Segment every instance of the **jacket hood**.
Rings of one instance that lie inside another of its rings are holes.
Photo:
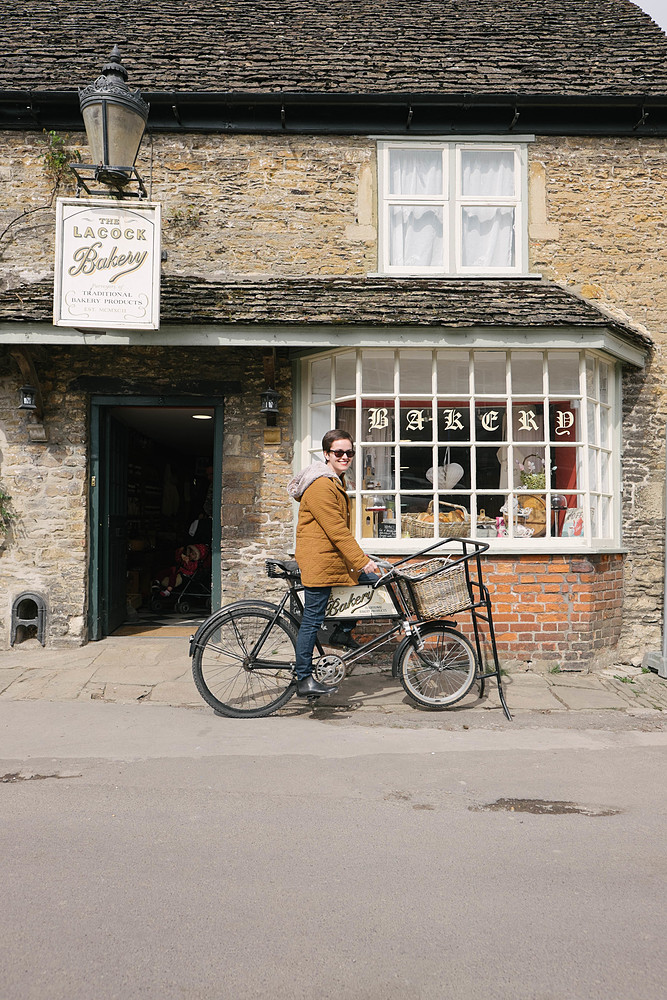
[[[287,487],[287,491],[290,496],[296,500],[300,500],[307,488],[317,479],[323,477],[331,478],[340,481],[339,476],[326,464],[320,461],[316,461],[299,473],[295,478],[291,480]]]

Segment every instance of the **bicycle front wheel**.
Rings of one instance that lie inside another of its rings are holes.
[[[274,622],[275,612],[269,608],[249,606],[235,608],[216,614],[208,627],[204,627],[193,655],[193,675],[195,683],[204,700],[220,714],[236,718],[255,718],[267,716],[285,704],[295,692],[294,664],[297,630],[287,618],[279,617]]]
[[[402,684],[409,697],[422,707],[432,710],[443,710],[462,699],[474,683],[477,663],[475,653],[469,641],[457,631],[440,623],[435,622],[419,625],[419,635],[424,649],[417,649],[414,639],[406,638],[397,651],[397,665]]]

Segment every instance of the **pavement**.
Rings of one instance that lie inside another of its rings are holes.
[[[189,629],[160,629],[160,634],[116,635],[77,648],[44,648],[33,638],[0,653],[0,701],[96,701],[122,704],[145,703],[210,710],[200,698],[192,679],[188,647]],[[641,667],[621,665],[590,673],[541,671],[510,669],[503,677],[505,696],[512,714],[606,712],[637,716],[653,716],[667,721],[667,680]],[[379,670],[361,662],[340,685],[337,694],[326,698],[326,708],[384,714],[415,713],[415,707],[389,669]],[[489,681],[482,699],[477,685],[459,705],[478,714],[502,715],[495,680]],[[416,713],[431,720],[450,713]],[[291,701],[292,710],[303,703]]]

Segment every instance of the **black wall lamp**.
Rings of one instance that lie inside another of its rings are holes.
[[[87,193],[123,197],[126,193],[124,189],[135,182],[137,188],[130,196],[145,198],[147,194],[144,184],[135,166],[135,162],[145,129],[150,106],[143,100],[139,90],[132,92],[126,84],[128,73],[121,61],[120,52],[116,44],[97,81],[79,90],[79,101],[93,164],[74,163],[69,165],[77,177],[79,184]],[[90,184],[101,184],[106,187],[91,189]]]
[[[21,410],[32,411],[37,411],[38,407],[37,402],[37,391],[33,386],[25,385],[20,388],[20,403],[18,408]]]
[[[260,413],[267,415],[275,415],[279,413],[279,393],[274,389],[268,389],[260,394],[261,402]]]

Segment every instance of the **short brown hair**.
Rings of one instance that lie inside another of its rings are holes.
[[[338,428],[330,430],[323,436],[322,443],[322,452],[327,453],[330,451],[334,441],[341,439],[348,439],[353,446],[353,439],[351,435],[348,431]]]

